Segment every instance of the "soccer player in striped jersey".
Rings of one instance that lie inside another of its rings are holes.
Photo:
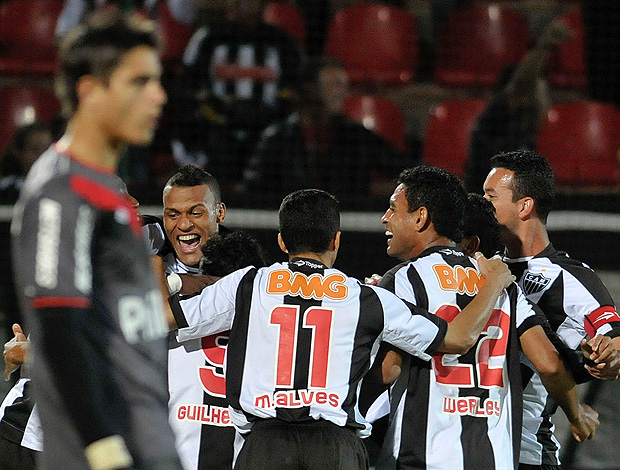
[[[126,144],[143,145],[150,143],[167,97],[160,82],[159,42],[153,22],[117,12],[98,12],[65,37],[59,51],[60,67],[56,79],[57,91],[69,120],[65,135],[34,163],[16,206],[11,231],[16,283],[20,288],[18,295],[31,334],[34,354],[33,381],[43,430],[44,448],[39,464],[45,469],[181,469],[168,419],[166,375],[166,326],[161,296],[152,271],[137,214],[120,190],[116,168]]]
[[[171,302],[180,340],[231,330],[226,361],[226,386],[231,415],[237,429],[248,435],[237,461],[235,469],[265,468],[274,469],[367,469],[364,447],[358,437],[368,436],[371,426],[357,410],[357,396],[360,381],[372,363],[381,340],[394,344],[426,362],[435,351],[462,352],[469,349],[486,323],[497,298],[512,278],[506,277],[502,266],[481,257],[479,262],[489,270],[488,279],[478,295],[450,326],[442,319],[407,304],[384,289],[365,285],[333,268],[340,242],[338,201],[332,196],[321,190],[303,190],[287,195],[280,208],[279,247],[289,255],[289,262],[258,269],[252,267],[237,271],[206,288],[198,296],[182,299],[172,297]]]
[[[540,320],[513,283],[496,304],[494,313],[471,349],[460,354],[436,354],[429,364],[409,355],[402,355],[401,373],[391,389],[391,424],[376,468],[460,470],[465,468],[512,469],[516,465],[520,438],[521,384],[519,373],[519,345],[540,371],[546,385],[565,410],[576,438],[590,438],[598,424],[594,411],[578,403],[573,379],[565,368],[557,352],[546,337]],[[378,284],[406,300],[449,321],[457,320],[482,284],[475,261],[460,251],[455,242],[462,239],[467,196],[461,182],[448,172],[433,167],[419,167],[401,172],[399,184],[390,200],[390,207],[382,218],[388,237],[388,254],[405,261],[386,273]],[[389,351],[384,362],[399,363],[390,358],[397,352]]]
[[[496,210],[497,218],[502,227],[502,240],[506,248],[505,257],[526,297],[541,308],[552,327],[569,348],[578,349],[581,343],[588,353],[595,352],[597,359],[585,367],[595,378],[617,379],[620,368],[619,346],[620,320],[612,298],[598,277],[587,265],[571,258],[565,252],[557,251],[550,242],[546,228],[546,221],[554,200],[555,186],[553,171],[545,158],[531,151],[515,151],[496,155],[492,161],[493,167],[484,184],[485,197],[492,202]],[[538,469],[551,470],[560,468],[559,444],[553,435],[553,426],[550,419],[557,407],[548,397],[539,376],[525,360],[523,366],[524,379],[528,379],[524,394],[524,411],[520,466],[522,470]]]

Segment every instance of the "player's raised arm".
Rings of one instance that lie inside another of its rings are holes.
[[[575,438],[578,442],[593,438],[599,424],[598,414],[587,405],[580,404],[577,395],[575,381],[566,368],[557,351],[551,343],[540,325],[536,325],[523,333],[520,338],[522,350],[535,367],[539,374],[542,382],[552,398],[561,406],[568,419]]]

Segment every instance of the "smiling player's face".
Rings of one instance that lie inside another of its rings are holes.
[[[212,191],[206,184],[197,186],[185,187],[176,186],[168,187],[164,190],[164,223],[166,234],[172,245],[179,260],[189,266],[197,266],[202,256],[201,248],[210,236],[218,231],[218,223],[223,220],[223,205],[215,201]]]

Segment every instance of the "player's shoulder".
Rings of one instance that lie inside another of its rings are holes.
[[[584,276],[588,277],[593,275],[596,276],[590,267],[585,263],[577,259],[573,258],[565,251],[555,249],[551,244],[542,252],[529,260],[528,264],[530,268],[547,265],[551,267],[555,266],[557,269],[570,272],[574,275],[579,276]]]

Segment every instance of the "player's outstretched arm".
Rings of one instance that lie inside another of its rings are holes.
[[[21,365],[29,360],[30,348],[30,344],[23,332],[21,326],[17,323],[12,326],[14,337],[4,344],[4,349],[3,353],[5,365],[4,376],[5,381],[9,380],[12,373],[18,369]]]
[[[464,354],[475,344],[489,319],[498,298],[503,292],[515,279],[504,262],[498,259],[487,259],[478,251],[476,256],[481,274],[485,277],[486,281],[472,301],[449,323],[447,332],[443,342],[438,351],[443,353]]]
[[[620,376],[620,337],[611,338],[608,336],[598,334],[587,342],[584,338],[581,343],[581,348],[585,356],[592,362],[585,366],[589,373],[595,378],[603,380],[617,380]]]
[[[575,439],[580,442],[593,438],[599,424],[598,413],[587,405],[578,402],[575,382],[562,361],[559,354],[547,337],[543,329],[539,324],[523,332],[520,338],[521,346],[524,353],[536,368],[543,384],[553,399],[561,406],[567,417]]]

